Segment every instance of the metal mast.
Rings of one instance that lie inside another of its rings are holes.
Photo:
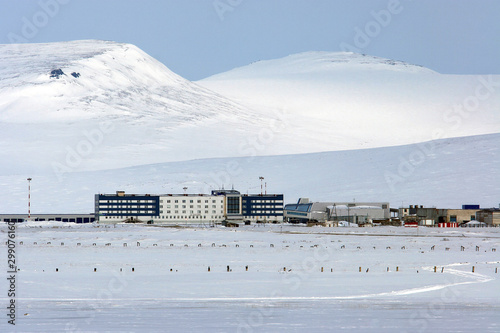
[[[32,218],[31,217],[31,182],[32,178],[27,178],[29,186],[28,184],[28,219]]]

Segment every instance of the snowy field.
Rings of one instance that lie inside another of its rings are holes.
[[[18,226],[16,233],[16,256],[18,268],[16,291],[16,327],[8,325],[5,313],[0,324],[0,332],[114,332],[328,332],[342,329],[355,332],[499,332],[500,285],[496,271],[499,266],[500,228],[456,229],[386,227],[362,228],[313,228],[279,225],[254,226],[232,229],[220,227],[175,228],[139,225],[108,226],[65,224],[54,222],[33,223]],[[2,252],[7,263],[7,225],[1,224]],[[0,284],[3,308],[8,304],[6,278]]]

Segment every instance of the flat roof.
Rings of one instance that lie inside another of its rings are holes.
[[[131,194],[127,193],[121,194],[103,194],[99,193],[98,195],[100,196],[104,196],[117,197],[117,196],[122,197],[149,197],[147,196],[156,197],[161,197],[174,196],[183,197],[181,196],[190,197],[196,197],[213,196],[217,196],[219,195],[205,194]]]

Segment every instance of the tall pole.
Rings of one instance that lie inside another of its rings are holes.
[[[32,178],[27,178],[29,186],[28,187],[28,219],[32,218],[31,217],[31,203],[30,205],[31,197],[31,182]]]
[[[259,178],[261,182],[261,197],[263,194],[263,183],[264,177],[260,176]]]

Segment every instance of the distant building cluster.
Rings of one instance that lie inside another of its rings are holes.
[[[28,219],[34,221],[53,221],[83,223],[97,222],[102,223],[142,223],[162,225],[207,225],[212,226],[220,224],[234,227],[256,223],[289,223],[335,227],[340,226],[355,226],[362,227],[386,225],[414,227],[418,226],[439,227],[473,227],[500,226],[500,208],[481,209],[479,205],[463,205],[461,209],[441,209],[419,205],[412,205],[400,208],[391,208],[389,202],[313,202],[306,198],[300,198],[297,203],[284,204],[284,194],[270,194],[266,192],[258,194],[243,194],[234,189],[226,190],[212,190],[210,194],[132,194],[119,191],[113,194],[95,194],[95,212],[91,214],[6,214],[0,214],[0,222],[22,222]]]
[[[378,225],[455,227],[464,226],[474,227],[489,226],[500,226],[500,209],[480,209],[479,205],[465,205],[460,209],[446,209],[426,208],[422,206],[412,205],[407,208],[391,208],[389,202],[312,202],[307,198],[300,198],[297,203],[284,205],[284,194],[243,194],[233,189],[231,190],[215,190],[208,194],[174,194],[152,195],[128,194],[120,190],[113,194],[97,194],[95,198],[95,219],[101,223],[115,223],[122,222],[160,224],[200,224],[237,226],[241,224],[264,223],[291,223],[327,226],[374,226]]]
[[[407,208],[399,208],[399,214],[405,225],[413,225],[445,227],[455,227],[464,226],[471,227],[494,226],[500,226],[500,209],[496,208],[481,209],[479,205],[463,205],[461,209],[442,209],[425,207],[421,205],[411,205]]]

